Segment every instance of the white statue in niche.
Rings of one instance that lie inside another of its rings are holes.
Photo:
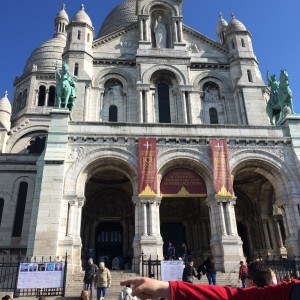
[[[164,24],[162,22],[162,16],[158,16],[157,21],[156,19],[155,24],[153,29],[155,36],[156,44],[156,48],[162,49],[160,48],[166,48],[166,28]]]

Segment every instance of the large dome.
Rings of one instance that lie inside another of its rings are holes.
[[[114,8],[104,21],[100,29],[98,36],[98,38],[102,37],[117,30],[124,28],[129,25],[138,21],[136,14],[136,0],[127,0]]]
[[[38,70],[40,69],[47,70],[53,70],[54,73],[54,68],[57,62],[59,67],[61,67],[62,55],[66,42],[64,39],[57,38],[53,38],[43,43],[34,50],[27,61],[24,69],[24,73],[30,72],[33,68],[33,65],[36,65]]]

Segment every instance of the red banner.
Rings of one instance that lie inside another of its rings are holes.
[[[160,189],[161,195],[164,197],[205,197],[207,194],[206,186],[204,181],[200,175],[193,171],[189,169],[181,168],[176,169],[172,170],[166,174],[163,178],[161,182]]]
[[[214,180],[214,185],[216,197],[231,197],[234,195],[232,179],[230,170],[229,165],[228,153],[227,142],[226,140],[210,140],[210,147],[212,155],[212,160]]]
[[[157,191],[157,165],[156,142],[156,138],[139,138],[138,143],[138,163],[139,185],[139,197],[145,197],[150,198],[156,197]]]

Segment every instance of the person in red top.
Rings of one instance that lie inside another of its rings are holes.
[[[247,273],[248,269],[246,264],[242,261],[240,261],[240,263],[239,274],[238,279],[241,280],[242,284],[242,287],[245,288],[246,286],[246,281]]]
[[[295,280],[289,283],[284,282],[277,285],[271,285],[260,288],[256,287],[244,288],[233,288],[226,286],[202,285],[198,285],[185,282],[177,281],[164,282],[144,277],[137,277],[129,279],[120,282],[121,285],[132,285],[132,295],[142,299],[155,299],[162,298],[172,300],[254,300],[296,300],[300,299],[300,281]]]

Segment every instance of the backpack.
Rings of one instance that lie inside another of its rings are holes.
[[[299,300],[300,298],[300,283],[296,283],[292,291],[291,295],[290,300]]]

